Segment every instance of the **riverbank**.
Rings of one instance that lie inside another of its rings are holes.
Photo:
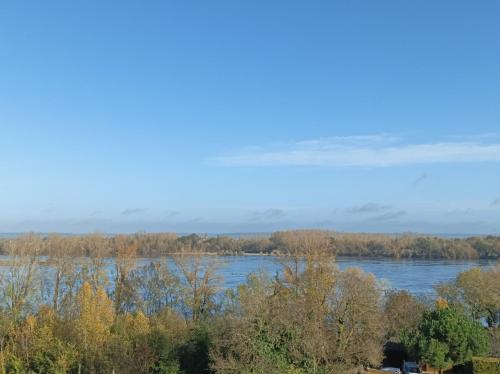
[[[461,239],[456,238],[452,239],[439,237],[409,234],[393,235],[345,233],[319,230],[277,231],[268,237],[234,238],[226,236],[212,237],[194,234],[181,236],[171,233],[141,233],[110,236],[97,233],[75,236],[30,234],[0,239],[0,253],[5,255],[21,251],[34,251],[39,255],[60,255],[77,257],[86,256],[119,257],[125,252],[133,252],[135,257],[158,257],[183,253],[202,253],[208,255],[245,255],[280,256],[306,251],[314,248],[329,256],[360,258],[427,259],[475,260],[480,259],[497,260],[500,256],[500,237],[495,236],[473,237]]]

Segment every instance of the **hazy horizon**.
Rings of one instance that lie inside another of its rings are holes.
[[[237,239],[242,238],[259,238],[270,237],[278,231],[258,232],[179,232],[157,231],[115,232],[103,232],[99,231],[87,232],[35,232],[31,231],[13,232],[0,232],[0,238],[15,238],[32,233],[37,235],[46,236],[52,235],[71,236],[75,236],[99,234],[111,237],[117,235],[152,234],[174,234],[179,237],[193,235],[212,237],[228,237]],[[329,230],[325,229],[325,231],[330,231],[339,234],[372,235],[382,235],[390,237],[396,237],[404,235],[427,237],[435,237],[447,239],[463,239],[475,237],[484,237],[491,236],[496,237],[496,234],[451,233],[436,233],[414,232],[379,232],[343,231]],[[307,230],[309,229],[297,228],[292,230]]]

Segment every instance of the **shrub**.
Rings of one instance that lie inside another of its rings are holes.
[[[496,374],[500,373],[500,358],[494,358],[474,357],[471,362],[469,366],[470,368],[469,373],[474,374]]]
[[[459,311],[446,307],[446,305],[441,305],[439,309],[425,312],[421,321],[417,329],[403,331],[401,337],[402,341],[410,355],[415,355],[420,360],[436,368],[442,369],[452,365],[460,365],[471,360],[474,355],[483,355],[489,353],[489,337],[483,326]]]
[[[6,368],[7,373],[17,374],[21,374],[26,372],[26,369],[21,359],[17,357],[17,356],[13,354],[9,354],[6,359],[5,370]]]

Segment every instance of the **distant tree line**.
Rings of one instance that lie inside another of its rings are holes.
[[[409,356],[438,368],[463,364],[478,355],[500,355],[500,268],[473,269],[461,274],[452,282],[436,286],[439,297],[435,302],[417,297],[405,291],[387,291],[375,277],[355,268],[340,271],[336,266],[331,233],[312,231],[278,233],[268,240],[279,246],[280,255],[275,258],[281,264],[279,274],[250,273],[247,281],[235,289],[223,290],[219,268],[223,259],[218,256],[208,256],[198,242],[218,242],[222,238],[182,237],[178,238],[161,235],[64,237],[56,235],[46,237],[30,234],[3,243],[5,256],[0,264],[0,373],[125,373],[192,374],[197,373],[324,374],[357,373],[365,366],[378,367],[384,358],[384,347],[389,341],[403,344]],[[153,257],[139,262],[141,240],[147,237],[148,248],[157,248],[158,244],[177,243],[169,258]]]
[[[90,256],[96,251],[107,257],[114,257],[124,241],[137,248],[138,255],[142,257],[154,257],[167,256],[175,253],[192,251],[223,255],[262,254],[271,255],[282,255],[294,250],[296,237],[305,234],[311,237],[323,238],[327,242],[326,249],[330,255],[337,256],[366,257],[380,257],[410,259],[500,259],[500,236],[482,236],[456,239],[408,234],[393,235],[342,233],[318,230],[292,230],[290,231],[279,231],[267,236],[244,237],[238,238],[226,236],[211,236],[194,234],[181,236],[171,233],[141,233],[111,236],[96,233],[82,236],[39,235],[42,241],[40,254],[47,254],[50,247],[59,247],[67,254],[75,257]],[[0,242],[0,254],[6,254],[9,243],[19,239],[13,238],[2,238]]]

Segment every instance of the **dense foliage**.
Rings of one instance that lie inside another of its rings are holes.
[[[471,319],[469,317],[457,310],[449,307],[445,303],[438,306],[435,310],[431,310],[424,312],[422,319],[416,328],[411,330],[404,330],[402,333],[402,340],[406,347],[422,361],[427,363],[436,368],[440,369],[463,364],[471,360],[474,355],[486,355],[489,351],[489,339],[488,334],[484,327],[478,322]]]
[[[476,268],[463,272],[452,282],[437,286],[437,290],[440,296],[447,300],[448,303],[456,308],[460,308],[477,320],[484,319],[490,327],[500,327],[500,269],[497,267],[489,270],[484,270]]]
[[[470,374],[496,374],[500,373],[500,358],[494,358],[474,357],[469,366],[468,364]]]
[[[351,373],[363,366],[377,366],[382,362],[385,342],[397,339],[405,331],[415,331],[407,345],[420,359],[434,363],[442,357],[445,362],[463,362],[473,354],[484,353],[490,339],[494,355],[499,330],[494,322],[486,329],[477,322],[496,309],[500,282],[483,283],[497,276],[498,268],[462,274],[452,283],[441,286],[449,300],[446,310],[431,308],[428,303],[404,291],[385,291],[374,277],[357,269],[340,270],[335,266],[331,233],[304,231],[275,234],[270,240],[279,249],[281,269],[278,274],[250,274],[247,282],[233,290],[222,290],[219,270],[221,257],[206,255],[205,243],[212,239],[195,236],[161,239],[178,245],[169,258],[159,257],[137,261],[142,256],[140,235],[108,237],[97,235],[74,237],[26,235],[3,243],[5,253],[0,274],[0,373],[189,373]],[[488,284],[487,294],[476,295],[477,285]],[[467,343],[463,350],[456,337],[463,337]]]
[[[124,238],[135,245],[139,256],[146,257],[155,257],[168,255],[182,251],[202,251],[207,253],[236,255],[243,254],[272,254],[279,255],[293,251],[294,241],[301,236],[324,238],[328,239],[328,250],[331,255],[344,256],[367,257],[450,259],[473,259],[477,258],[496,259],[500,257],[500,237],[492,236],[461,239],[453,239],[409,234],[397,235],[367,234],[353,234],[314,230],[276,232],[270,235],[244,235],[239,237],[221,236],[202,236],[194,234],[179,237],[171,233],[139,233],[130,235],[106,236],[95,234],[79,236],[58,236],[50,235],[42,237],[45,244],[41,249],[42,254],[46,254],[49,247],[61,246],[67,255],[80,256],[88,256],[97,250],[109,257],[116,255],[120,243]],[[0,240],[0,253],[6,254],[10,243],[16,238],[5,238]]]

